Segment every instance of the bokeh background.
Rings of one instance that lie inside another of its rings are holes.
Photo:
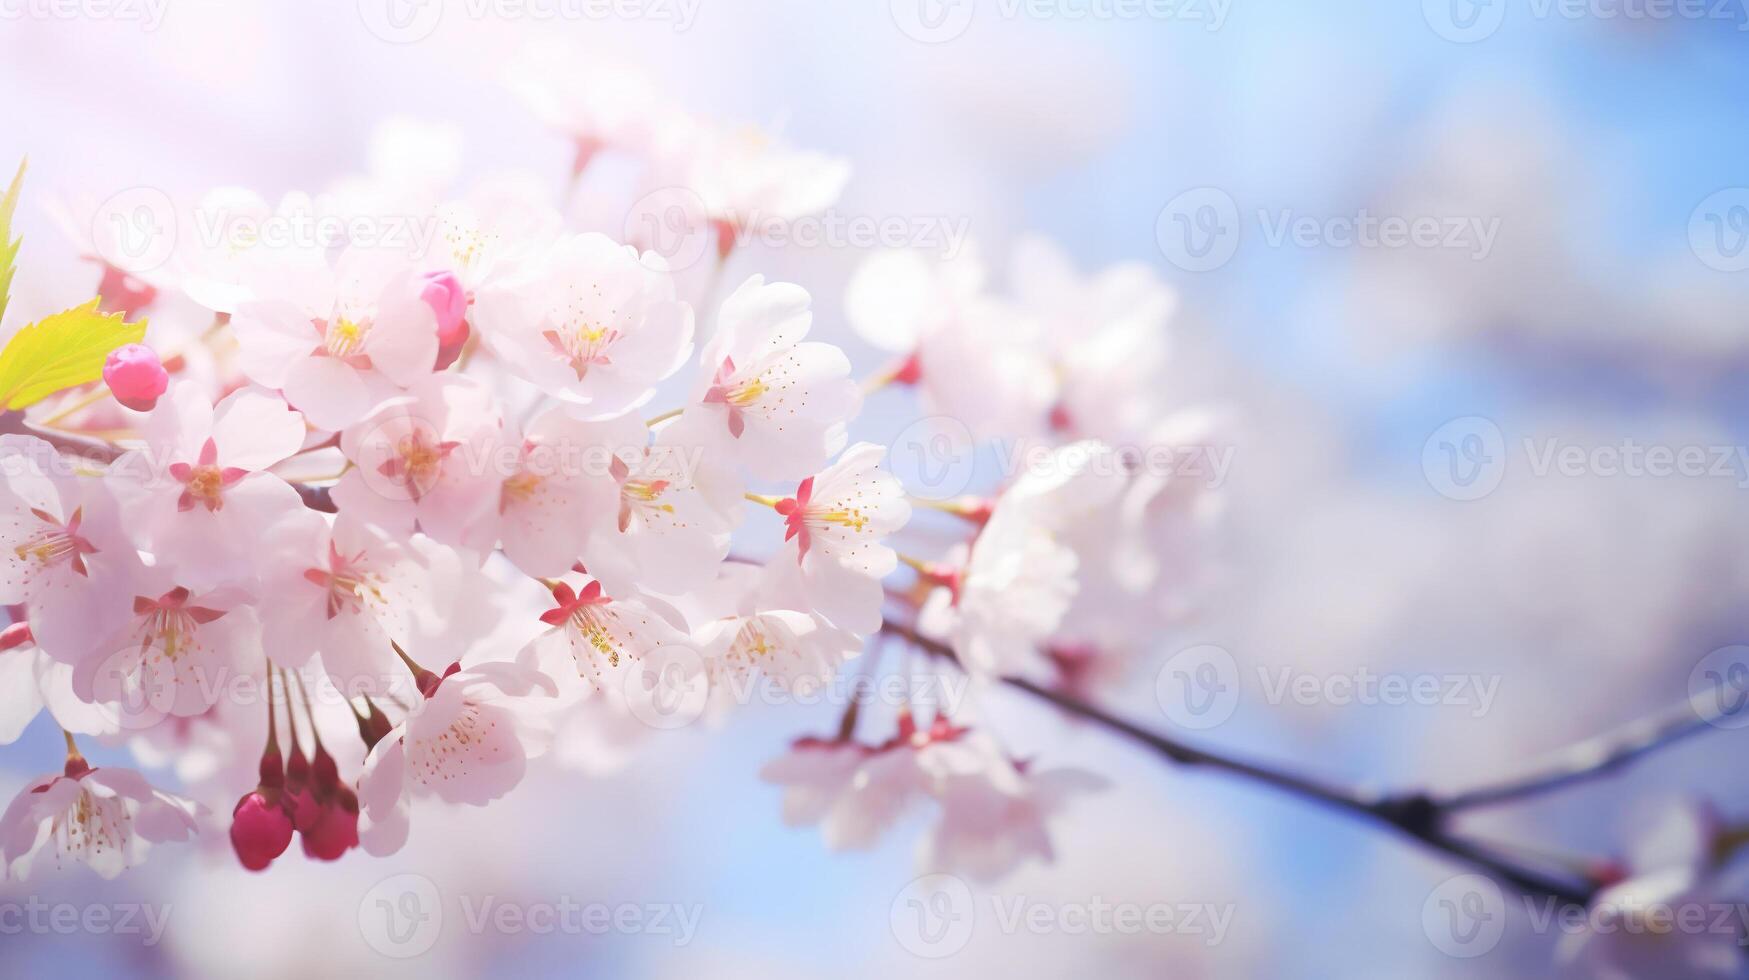
[[[570,153],[501,83],[507,67],[536,39],[642,66],[692,110],[757,123],[852,162],[842,214],[963,221],[997,268],[1020,233],[1051,235],[1086,269],[1139,258],[1181,293],[1165,390],[1232,418],[1231,539],[1217,596],[1107,698],[1113,709],[1163,730],[1174,724],[1156,696],[1156,672],[1178,649],[1215,643],[1237,662],[1240,695],[1229,719],[1192,737],[1357,785],[1463,788],[1684,697],[1709,652],[1749,640],[1746,488],[1749,273],[1749,16],[1738,2],[1694,14],[1604,3],[1569,9],[1521,0],[1017,4],[996,0],[709,0],[603,7],[442,2],[427,35],[405,44],[378,35],[388,13],[427,18],[430,6],[362,0],[57,7],[0,2],[0,164],[29,154],[20,312],[64,307],[95,284],[44,206],[148,185],[183,195],[235,184],[275,196],[367,171],[372,131],[392,116],[454,124],[464,136],[463,180],[513,166],[563,182]],[[161,943],[93,933],[0,935],[0,976],[606,975],[627,977],[1006,976],[1548,976],[1559,938],[1510,902],[1503,941],[1471,960],[1445,954],[1423,915],[1430,896],[1461,869],[1370,829],[1220,776],[1172,769],[1110,736],[993,692],[980,707],[1019,754],[1093,768],[1114,783],[1062,822],[1055,865],[1030,868],[979,895],[1048,903],[1202,904],[1231,911],[1225,934],[1073,934],[997,929],[986,904],[969,945],[940,962],[917,959],[894,937],[893,902],[913,876],[914,821],[868,854],[828,854],[815,832],[782,827],[776,791],[755,774],[792,737],[832,726],[833,708],[756,707],[726,723],[647,739],[628,766],[604,777],[545,768],[491,810],[422,810],[408,850],[386,861],[354,853],[332,867],[291,859],[251,877],[224,853],[169,849],[112,885],[78,869],[0,888],[7,902],[149,904],[169,914]],[[1468,832],[1588,856],[1620,854],[1640,813],[1687,794],[1742,813],[1741,733],[1719,730],[1603,781],[1466,822]],[[462,900],[660,904],[699,909],[696,934],[535,935],[468,928]],[[1393,705],[1271,699],[1262,678],[1285,670],[1322,679],[1386,673],[1494,683],[1493,701]],[[755,247],[733,257],[731,279],[758,271],[804,284],[815,296],[819,333],[847,345],[863,372],[879,362],[843,325],[841,294],[862,249]],[[386,878],[423,875],[443,894],[446,922],[433,950],[411,960],[384,957],[360,935],[360,908]],[[1460,220],[1491,235],[1449,248],[1274,240],[1277,221],[1363,214]],[[1729,452],[1727,473],[1685,476],[1539,471],[1525,445],[1698,447]],[[59,735],[45,718],[0,756],[0,796],[59,763]],[[1492,430],[1504,450],[1480,498],[1441,475]],[[857,435],[891,440],[916,409],[901,391],[871,401]],[[1218,231],[1214,268],[1184,252],[1184,228]]]

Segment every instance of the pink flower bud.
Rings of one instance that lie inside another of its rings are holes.
[[[349,789],[343,786],[338,788],[337,796],[325,809],[317,826],[303,833],[303,849],[307,856],[318,860],[335,861],[348,850],[359,846],[358,828],[359,807],[356,795]]]
[[[244,867],[252,871],[264,870],[289,847],[293,834],[293,824],[277,790],[258,790],[242,797],[234,811],[230,835],[234,849]]]
[[[128,344],[117,348],[109,354],[102,372],[103,379],[118,402],[128,408],[138,411],[150,411],[168,386],[168,374],[155,351],[143,344]]]
[[[446,271],[425,273],[422,298],[431,307],[437,319],[439,346],[450,346],[466,338],[466,318],[468,303],[465,291],[453,273]]]

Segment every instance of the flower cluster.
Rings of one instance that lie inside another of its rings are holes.
[[[434,169],[441,132],[389,128],[372,173],[275,205],[235,189],[212,193],[192,210],[170,260],[146,270],[103,259],[102,308],[150,324],[145,343],[116,348],[97,382],[13,414],[0,444],[0,591],[15,614],[0,649],[0,740],[11,741],[44,710],[68,734],[65,773],[33,783],[0,820],[0,868],[22,877],[44,850],[110,875],[143,859],[150,843],[226,834],[245,868],[267,869],[298,840],[316,861],[401,848],[429,801],[483,807],[514,790],[541,754],[594,772],[614,765],[683,710],[720,719],[755,681],[793,689],[881,671],[963,671],[982,682],[1017,674],[1070,687],[1105,678],[1194,595],[1196,570],[1219,521],[1215,492],[1112,447],[1209,438],[1203,417],[1167,412],[1158,385],[1173,294],[1140,265],[1084,276],[1052,245],[1027,241],[1015,253],[1012,296],[995,295],[975,257],[937,266],[918,253],[875,254],[848,284],[847,319],[893,361],[861,381],[843,349],[814,337],[814,303],[804,287],[752,274],[714,296],[747,222],[809,214],[834,203],[848,173],[841,162],[687,116],[632,76],[576,73],[531,57],[513,81],[540,117],[573,144],[575,165],[560,195],[502,176],[461,191]],[[920,861],[989,880],[1052,852],[1049,821],[1098,778],[1015,758],[969,706],[869,705],[851,698],[836,736],[802,739],[763,774],[784,787],[787,819],[820,824],[831,847],[867,847],[911,805],[930,799],[941,812]],[[1043,450],[981,495],[915,501],[893,473],[886,446],[851,437],[866,397],[913,390],[926,414],[956,418],[975,441],[1022,440]],[[655,241],[587,220],[595,161],[611,154],[642,165],[647,187],[686,186],[703,205],[679,215],[716,246],[701,284]],[[128,748],[144,766],[172,768],[188,799],[153,789],[135,771],[85,764],[74,735]],[[891,641],[923,652],[901,664],[858,656]],[[929,504],[916,523],[926,555],[902,552],[915,503]],[[376,234],[395,216],[430,236]],[[305,226],[344,230],[340,236],[268,233]]]

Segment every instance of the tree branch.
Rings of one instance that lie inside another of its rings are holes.
[[[1587,905],[1599,886],[1594,881],[1569,881],[1555,878],[1451,834],[1445,825],[1454,808],[1421,792],[1375,795],[1333,785],[1282,769],[1200,748],[1138,726],[1068,694],[1020,677],[1003,677],[1004,684],[1136,742],[1178,764],[1203,767],[1232,774],[1332,810],[1394,830],[1425,847],[1474,868],[1523,893],[1551,897],[1573,905]],[[927,654],[958,663],[950,646],[919,634],[913,627],[891,621],[883,622],[882,631],[901,638]]]
[[[1528,799],[1575,784],[1612,774],[1645,756],[1695,735],[1715,728],[1721,720],[1743,713],[1749,706],[1749,699],[1728,706],[1724,697],[1726,686],[1721,683],[1701,697],[1686,699],[1648,717],[1561,750],[1550,764],[1516,778],[1458,793],[1440,800],[1440,808],[1448,813]]]

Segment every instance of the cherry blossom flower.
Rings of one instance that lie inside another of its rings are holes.
[[[575,407],[580,418],[598,419],[615,417],[643,405],[654,395],[656,384],[675,373],[692,353],[693,315],[690,306],[678,300],[663,260],[651,252],[642,255],[599,234],[592,233],[561,239],[548,253],[542,266],[515,284],[484,289],[476,299],[476,321],[485,341],[514,374]]]
[[[918,859],[921,868],[948,870],[982,882],[995,882],[1033,858],[1047,864],[1055,858],[1046,821],[1061,814],[1073,796],[1103,789],[1106,781],[1081,769],[1035,770],[1033,766],[1015,762],[986,734],[975,729],[959,737],[935,740],[919,754],[918,766],[928,774],[929,793],[941,804],[941,817],[924,842]]]
[[[940,820],[920,848],[919,863],[924,870],[957,872],[988,883],[1007,875],[1029,859],[1054,860],[1046,820],[1059,814],[1071,796],[1103,787],[1102,780],[1073,768],[1034,773],[1031,766],[1016,763],[983,731],[956,726],[942,717],[921,729],[907,712],[900,716],[898,734],[886,743],[870,747],[845,739],[803,738],[761,771],[761,778],[784,787],[784,820],[791,825],[820,825],[828,847],[835,850],[871,849],[908,809],[929,798],[941,804]]]
[[[419,539],[397,543],[343,516],[331,526],[319,515],[305,511],[279,523],[267,532],[263,548],[273,553],[264,576],[262,614],[266,655],[282,667],[301,667],[319,650],[322,664],[339,689],[348,693],[381,693],[391,678],[404,675],[389,644],[412,645],[416,620],[443,623],[463,582],[462,563],[451,553],[445,554]]]
[[[1136,437],[1162,414],[1160,380],[1168,351],[1167,322],[1177,306],[1177,298],[1148,265],[1137,262],[1121,264],[1087,277],[1080,274],[1062,248],[1037,235],[1016,244],[1010,274],[1018,305],[1039,321],[1043,348],[1049,353],[1058,382],[1058,400],[1053,413],[1057,427],[1125,442]]]
[[[1739,909],[1749,885],[1741,859],[1742,834],[1727,835],[1713,809],[1695,801],[1677,801],[1660,808],[1632,843],[1624,878],[1597,893],[1585,918],[1586,930],[1566,934],[1558,954],[1564,965],[1588,975],[1619,980],[1650,976],[1695,978],[1740,976],[1743,970],[1742,925],[1733,915],[1722,930],[1713,909]],[[1681,924],[1696,921],[1693,909],[1702,910],[1701,929]]]
[[[276,250],[281,260],[261,269],[253,286],[255,298],[239,305],[232,324],[240,345],[239,363],[247,377],[266,388],[277,389],[317,427],[337,431],[359,420],[380,401],[433,370],[438,344],[435,313],[423,299],[421,272],[390,250],[355,248],[344,250],[331,268],[324,260],[289,250]]]
[[[205,713],[239,674],[261,661],[261,630],[254,608],[246,604],[251,596],[239,589],[227,588],[196,593],[177,582],[161,568],[140,569],[125,588],[132,598],[129,613],[119,626],[93,621],[72,627],[83,639],[71,658],[73,691],[81,700],[98,705],[119,704],[124,710],[115,720],[124,730],[139,730],[169,716],[186,717]]]
[[[27,879],[44,852],[49,852],[57,867],[68,861],[83,863],[103,878],[112,879],[126,869],[142,864],[154,844],[188,841],[197,831],[195,804],[155,789],[136,771],[108,767],[90,768],[76,755],[69,760],[65,775],[44,777],[29,784],[0,817],[0,866],[12,880]]]
[[[737,235],[768,221],[786,222],[822,212],[837,202],[850,176],[849,163],[820,153],[797,149],[752,126],[724,127],[693,119],[690,125],[669,126],[655,151],[658,171],[669,184],[687,188],[698,195],[718,237],[718,256],[725,256],[732,250]]]
[[[180,584],[203,591],[225,582],[248,581],[257,532],[302,507],[298,494],[283,479],[264,471],[298,451],[307,433],[301,416],[277,397],[252,389],[240,389],[214,406],[194,383],[178,383],[146,422],[147,449],[120,458],[112,471],[126,480],[123,505],[131,539],[177,570]]]
[[[955,419],[979,438],[1039,436],[1047,431],[1050,412],[1058,397],[1058,379],[1039,342],[1044,326],[1019,305],[996,298],[986,291],[986,273],[976,252],[968,250],[950,260],[931,261],[916,251],[898,250],[876,253],[861,265],[846,288],[845,307],[851,326],[869,343],[909,360],[899,378],[917,385],[929,413]]]
[[[728,553],[731,535],[743,504],[741,484],[710,463],[702,449],[676,441],[674,422],[658,433],[654,443],[641,452],[629,452],[611,472],[617,486],[617,505],[596,518],[583,554],[584,564],[611,594],[630,593],[645,583],[659,583],[668,594],[679,594],[711,580],[716,566]]]
[[[563,580],[552,584],[553,605],[539,617],[550,628],[535,641],[536,647],[549,651],[562,649],[575,672],[599,689],[608,677],[661,646],[684,642],[687,638],[677,614],[650,597],[632,594],[616,597],[604,591],[601,582],[583,575],[575,586]]]
[[[865,636],[880,628],[883,579],[897,567],[897,555],[881,541],[904,526],[910,515],[910,506],[898,481],[880,468],[886,449],[870,443],[859,443],[847,449],[834,464],[799,484],[795,495],[774,505],[786,524],[785,540],[791,542],[809,605],[834,624]]]
[[[430,795],[448,802],[482,806],[502,796],[521,782],[528,760],[544,751],[552,730],[539,702],[556,696],[554,683],[532,667],[502,660],[447,673],[374,748],[365,763],[358,794],[364,813],[358,833],[366,851],[379,856],[397,851],[406,839],[411,798]]]
[[[1056,630],[1076,593],[1076,554],[1054,539],[1050,531],[1005,498],[998,505],[970,548],[958,546],[943,560],[939,578],[946,583],[932,591],[919,613],[918,625],[925,634],[947,640],[966,669],[982,675],[1005,674],[1024,670],[1039,660],[1038,646]]]
[[[390,399],[341,434],[340,450],[353,464],[332,490],[333,499],[344,513],[375,526],[393,538],[404,539],[419,529],[443,544],[466,545],[469,533],[499,503],[490,450],[498,441],[502,420],[492,393],[479,381],[448,374],[431,374],[414,383],[403,396]]]
[[[492,458],[497,477],[496,500],[472,534],[475,544],[498,543],[506,557],[531,576],[558,576],[569,570],[583,555],[592,530],[612,519],[616,528],[621,506],[622,478],[630,473],[621,456],[643,460],[650,436],[643,422],[631,417],[596,423],[579,421],[562,409],[552,409],[533,419],[521,433],[507,424]]]
[[[684,415],[674,426],[674,440],[701,446],[719,458],[737,460],[758,479],[799,480],[819,470],[846,442],[846,424],[860,407],[860,395],[843,352],[831,344],[804,341],[812,321],[807,291],[788,283],[768,283],[754,275],[722,303],[716,333],[701,355],[701,372]]]
[[[540,122],[570,139],[574,144],[573,174],[581,174],[597,153],[606,150],[646,152],[663,123],[676,112],[649,78],[628,66],[615,64],[559,44],[535,44],[527,46],[511,63],[506,80],[511,90],[521,97]]]
[[[76,651],[80,637],[69,629],[76,623],[111,620],[127,600],[112,585],[126,576],[139,561],[118,526],[117,509],[107,481],[79,480],[48,443],[30,436],[0,435],[0,560],[0,604],[23,604],[36,642],[53,651]]]
[[[713,694],[736,695],[734,688],[759,674],[787,689],[828,681],[844,662],[860,653],[862,642],[855,634],[837,627],[811,609],[802,588],[800,571],[794,559],[781,555],[762,567],[732,562],[721,567],[716,584],[694,592],[690,602],[677,604],[692,627],[691,641],[701,653],[714,682]]]
[[[0,631],[0,745],[13,743],[42,710],[43,702],[36,675],[39,653],[26,623],[15,623]]]

